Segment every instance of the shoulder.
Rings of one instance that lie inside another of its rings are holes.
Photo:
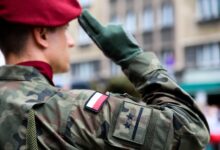
[[[91,90],[67,90],[55,88],[54,93],[53,95],[48,98],[49,99],[44,102],[47,105],[43,107],[48,106],[52,108],[59,108],[59,110],[62,110],[68,113],[72,111],[79,110],[79,109],[83,111],[94,112],[96,113],[100,111],[105,103],[108,101],[110,96],[107,94],[102,93],[97,91]]]

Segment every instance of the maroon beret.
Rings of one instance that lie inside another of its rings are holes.
[[[78,1],[76,0],[0,0],[0,18],[13,23],[17,23],[29,25],[44,26],[58,26],[63,25],[67,23],[73,19],[78,17],[81,13],[82,10],[80,5]]]

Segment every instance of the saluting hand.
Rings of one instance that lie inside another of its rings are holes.
[[[78,20],[80,24],[85,31],[92,39],[96,44],[103,52],[104,54],[118,64],[121,64],[128,61],[142,52],[142,50],[138,45],[136,41],[132,35],[128,33],[125,32],[121,25],[109,25],[105,27],[100,24],[87,10],[84,10]]]

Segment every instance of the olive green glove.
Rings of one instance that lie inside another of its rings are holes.
[[[80,24],[85,31],[92,39],[103,52],[106,56],[113,60],[116,63],[121,65],[125,63],[136,56],[140,53],[142,52],[136,41],[131,34],[126,33],[123,28],[119,25],[109,25],[106,27],[102,26],[87,10],[84,10],[82,14],[79,18],[78,20]]]

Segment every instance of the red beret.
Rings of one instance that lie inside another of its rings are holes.
[[[59,26],[63,25],[67,23],[73,19],[78,17],[81,13],[82,10],[80,5],[77,0],[0,0],[0,18],[5,20],[9,22],[29,25],[44,26]]]

